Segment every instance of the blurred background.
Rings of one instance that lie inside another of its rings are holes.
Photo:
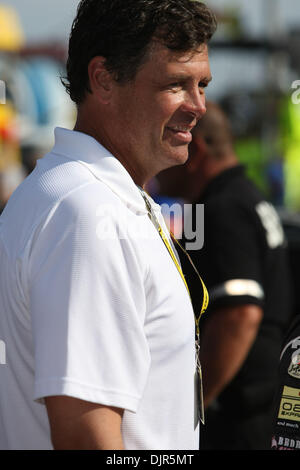
[[[39,0],[0,0],[0,163],[0,213],[13,190],[34,167],[36,160],[48,151],[52,147],[54,140],[53,128],[57,126],[68,127],[73,127],[75,116],[75,109],[60,81],[60,76],[64,76],[68,37],[72,21],[76,11],[77,1],[67,0],[46,2]]]
[[[210,0],[206,4],[216,12],[219,24],[218,30],[210,46],[210,52],[213,80],[207,91],[208,99],[219,102],[230,116],[236,140],[237,152],[242,162],[247,163],[248,173],[272,203],[278,208],[293,250],[293,263],[300,266],[296,256],[300,248],[300,5],[298,0]],[[53,129],[57,126],[72,128],[75,120],[75,109],[60,81],[60,76],[64,75],[68,37],[78,0],[53,0],[46,2],[39,0],[0,0],[0,211],[15,188],[34,167],[36,160],[51,148],[54,136]]]
[[[213,81],[208,89],[207,97],[220,103],[230,115],[234,130],[238,155],[247,165],[249,174],[272,202],[278,207],[294,213],[300,212],[300,158],[298,158],[300,134],[300,89],[300,3],[295,0],[210,0],[206,3],[216,11],[219,22],[218,30],[211,44],[211,62]],[[6,103],[0,105],[0,178],[2,182],[0,200],[2,204],[24,173],[31,170],[36,159],[51,147],[53,142],[53,127],[58,126],[72,127],[75,117],[75,110],[60,81],[60,76],[64,74],[68,37],[78,0],[53,0],[49,3],[38,0],[0,0],[0,100],[5,91]]]

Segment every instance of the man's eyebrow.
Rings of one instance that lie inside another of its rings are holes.
[[[176,81],[187,80],[191,78],[191,77],[188,73],[182,72],[183,73],[179,72],[178,73],[170,74],[167,79],[171,81]],[[211,76],[206,76],[202,78],[199,79],[199,82],[204,82],[208,84],[208,83],[212,81],[212,76],[210,75]]]
[[[183,73],[178,72],[178,73],[171,74],[168,76],[168,80],[180,81],[181,80],[186,80],[190,78],[189,74],[182,72]]]

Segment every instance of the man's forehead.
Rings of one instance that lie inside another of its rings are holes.
[[[158,41],[152,43],[148,54],[138,71],[135,80],[140,81],[144,80],[159,83],[172,80],[177,81],[184,81],[188,79],[192,79],[198,81],[204,81],[208,84],[211,79],[211,74],[208,55],[208,48],[207,44],[201,44],[196,49],[185,51],[175,51],[171,50]]]
[[[206,43],[200,44],[195,48],[187,51],[178,51],[170,49],[164,45],[159,41],[152,41],[149,51],[148,60],[160,60],[164,62],[182,62],[182,63],[191,61],[195,57],[203,57],[203,61],[208,58],[208,47]]]
[[[201,44],[197,49],[185,51],[175,51],[171,50],[159,43],[156,43],[143,66],[144,72],[156,77],[155,79],[171,77],[184,79],[188,75],[197,75],[196,79],[205,79],[207,83],[211,80],[211,75],[208,54],[208,48],[206,44]]]

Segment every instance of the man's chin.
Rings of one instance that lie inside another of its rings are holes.
[[[172,158],[170,160],[170,167],[173,166],[181,165],[185,164],[188,159],[188,152],[187,148],[185,149],[181,149],[183,150],[175,152],[172,154]]]

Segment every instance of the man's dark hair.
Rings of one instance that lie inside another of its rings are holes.
[[[121,84],[134,79],[138,69],[145,59],[152,39],[156,39],[169,49],[180,52],[196,49],[200,45],[208,42],[216,28],[216,18],[206,5],[196,0],[81,0],[72,27],[69,44],[69,52],[67,64],[67,80],[64,84],[72,100],[78,104],[83,101],[86,91],[90,92],[88,72],[88,64],[94,56],[102,56],[106,59],[105,64],[108,71],[113,74],[115,80]]]

